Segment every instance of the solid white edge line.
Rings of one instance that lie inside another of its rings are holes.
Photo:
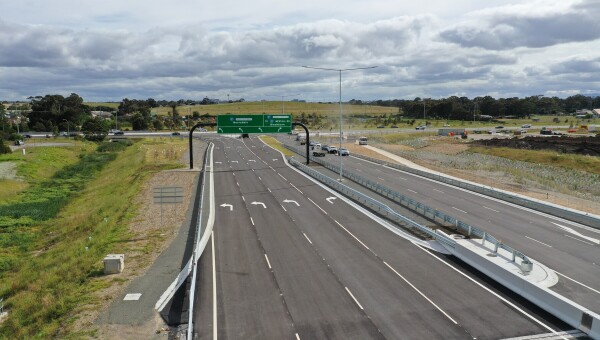
[[[270,193],[272,192],[270,188],[267,188]]]
[[[345,289],[352,298],[354,301],[358,306],[361,310],[365,310],[364,309],[362,306],[357,300],[348,288],[349,287],[344,287]]]
[[[407,189],[407,191],[409,191],[413,193],[417,194],[419,193],[415,191],[410,189]]]
[[[403,280],[416,291],[424,298],[436,308],[449,319],[455,324],[459,323],[455,320],[448,314],[437,305],[429,298],[410,282],[405,278],[386,262],[382,262],[391,270]]]
[[[243,201],[245,202],[245,199],[243,195],[241,196]]]
[[[307,239],[310,244],[312,244],[312,242],[311,241],[305,233],[303,233],[304,237]]]
[[[251,222],[253,226],[255,225],[252,217],[250,217]]]
[[[214,229],[211,233],[212,247],[212,261],[213,289],[213,339],[217,339],[217,298],[216,279],[215,252],[214,239]]]
[[[593,291],[598,294],[600,294],[600,291],[597,290],[580,282],[573,279],[559,272],[555,271],[558,274],[576,283]]]
[[[277,172],[279,176],[283,178],[284,180],[289,182],[285,177],[278,172]]]
[[[267,254],[264,254],[267,264],[270,270],[271,269],[272,269],[270,262],[268,258]]]
[[[434,191],[441,193],[445,193],[446,192],[436,189],[431,189]]]
[[[572,236],[571,235],[563,234],[563,236],[576,240],[589,245],[595,246],[596,244],[582,240]]]
[[[301,340],[298,334],[299,333],[295,333],[296,338],[297,340]]]
[[[525,237],[531,240],[541,244],[548,247],[552,248],[552,246],[540,241],[525,235]]]
[[[304,193],[298,189],[294,184],[290,182],[290,183],[296,190],[302,194]]]
[[[449,267],[458,273],[482,288],[514,309],[518,311],[533,321],[554,334],[557,334],[557,331],[552,328],[536,318],[517,306],[498,294],[464,273],[434,254],[433,254],[428,250],[424,248],[420,245],[415,243],[415,245],[424,251]]]
[[[287,212],[286,208],[282,205],[280,205],[283,209],[286,213]]]

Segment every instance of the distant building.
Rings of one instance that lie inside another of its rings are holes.
[[[113,115],[111,112],[101,111],[91,111],[91,114],[93,118],[98,117],[106,119],[112,119]]]

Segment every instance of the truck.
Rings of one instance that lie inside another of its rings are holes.
[[[359,145],[365,145],[369,144],[367,142],[367,137],[361,136],[363,137],[359,137],[358,142]]]
[[[544,127],[542,127],[540,131],[540,135],[552,135],[553,133],[551,129]]]

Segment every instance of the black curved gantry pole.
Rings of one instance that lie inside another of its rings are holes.
[[[310,142],[309,131],[307,127],[302,123],[298,122],[294,122],[293,121],[292,126],[299,126],[303,127],[306,133],[306,164],[309,165],[310,161],[310,157],[309,146]]]
[[[190,166],[190,170],[193,169],[193,149],[192,138],[194,130],[199,127],[211,126],[215,126],[218,124],[214,123],[196,123],[191,129],[189,133],[189,152]]]

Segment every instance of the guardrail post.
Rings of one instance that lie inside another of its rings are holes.
[[[482,245],[485,245],[485,241],[487,236],[486,232],[483,232]]]
[[[516,258],[516,252],[513,248],[512,253],[512,261],[510,262],[515,262]]]
[[[470,237],[472,233],[472,227],[473,226],[469,225],[468,230],[468,236]]]
[[[494,249],[494,253],[497,253],[498,249],[499,243],[497,240],[495,243]]]

